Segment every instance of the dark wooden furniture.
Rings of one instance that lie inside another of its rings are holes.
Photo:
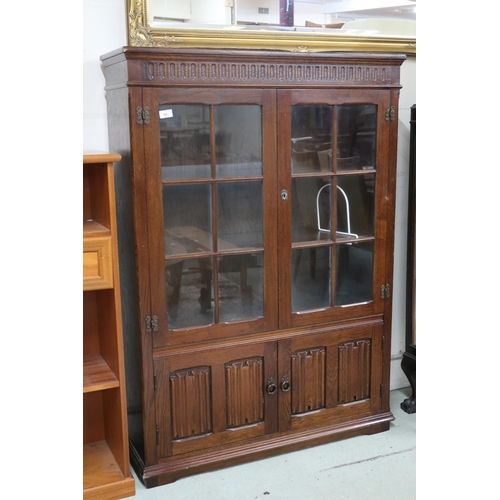
[[[123,156],[116,173],[131,460],[146,487],[172,482],[180,477],[354,435],[381,432],[390,428],[389,386],[398,100],[400,87],[399,72],[405,55],[139,48],[126,47],[101,57],[105,72],[110,146]]]
[[[126,402],[125,375],[119,274],[113,163],[120,161],[120,154],[90,153],[83,155],[83,499],[88,500],[112,500],[135,495],[135,482],[130,472]]]
[[[401,368],[409,380],[412,392],[411,396],[401,403],[401,408],[406,412],[410,414],[416,413],[416,264],[415,255],[416,233],[416,104],[411,107],[410,132],[410,151],[409,174],[408,209],[407,263],[407,277],[406,294],[407,298],[406,307],[406,321],[405,350],[401,364]]]

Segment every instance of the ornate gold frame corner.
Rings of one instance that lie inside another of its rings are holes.
[[[262,31],[231,29],[159,28],[151,27],[149,23],[149,0],[128,0],[128,41],[130,46],[141,47],[209,48],[225,49],[281,50],[295,52],[325,52],[340,51],[365,52],[404,53],[408,55],[416,55],[416,37],[385,35],[364,35],[328,32],[298,32],[262,30]]]

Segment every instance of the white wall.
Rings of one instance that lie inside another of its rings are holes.
[[[100,62],[100,56],[118,48],[127,45],[127,25],[126,0],[83,0],[83,150],[108,150],[107,124],[106,113],[106,105],[104,88],[105,82]]]
[[[405,326],[406,317],[405,313],[406,299],[406,251],[407,223],[408,193],[409,151],[411,105],[416,104],[416,57],[408,57],[401,67],[401,86],[399,108],[398,144],[397,167],[396,194],[395,240],[393,294],[393,321],[391,354],[392,358],[391,369],[391,388],[400,388],[408,385],[408,380],[400,368],[402,354],[405,349]]]
[[[255,0],[237,0],[237,8],[236,6],[237,21],[249,23],[279,24],[280,12],[278,0],[259,0],[258,2]],[[269,14],[258,14],[258,7],[269,8]]]
[[[223,0],[218,0],[211,3],[206,0],[191,0],[192,22],[204,23],[225,24],[227,12],[229,9],[224,6]]]
[[[296,0],[294,3],[294,26],[305,26],[306,21],[310,21],[319,24],[325,24],[329,22],[329,17],[331,16],[326,16],[323,12],[323,5],[319,4],[304,2],[300,2]]]
[[[191,14],[192,10],[190,0],[149,0],[149,6],[150,12],[155,14],[155,16],[170,19],[185,20],[191,19]]]
[[[279,25],[280,17],[279,0],[237,0],[237,20],[250,23],[256,23],[275,24]],[[308,20],[313,22],[322,24],[326,23],[327,16],[323,13],[323,4],[306,3],[296,0],[294,3],[294,26],[305,26],[305,21]],[[258,7],[269,8],[269,14],[258,14]]]
[[[106,107],[104,88],[105,83],[99,59],[101,55],[127,44],[126,0],[83,0],[84,13],[83,34],[83,150],[108,150]],[[393,360],[391,364],[391,389],[409,386],[408,381],[400,368],[401,358],[405,344],[405,310],[407,205],[410,107],[416,102],[416,58],[412,57],[405,61],[402,67],[401,79],[403,87],[401,91],[399,117],[398,161],[396,224],[394,279],[393,288],[393,336],[391,350]]]

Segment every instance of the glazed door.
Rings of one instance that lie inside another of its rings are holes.
[[[194,350],[156,359],[154,363],[158,458],[171,456],[233,443],[242,440],[261,437],[277,431],[277,412],[278,388],[276,383],[277,357],[277,346],[275,341],[253,345],[209,350]]]
[[[145,133],[146,192],[148,239],[152,313],[154,320],[154,346],[189,343],[271,330],[278,327],[276,224],[277,199],[276,194],[276,94],[274,90],[224,89],[184,89],[144,89],[143,103],[149,110],[149,124]]]
[[[362,90],[180,89],[143,89],[143,106],[149,110],[149,126],[144,128],[145,196],[148,257],[152,326],[154,347],[196,342],[334,321],[383,313],[386,281],[386,234],[388,210],[389,132],[391,127],[386,115],[392,98],[387,90]]]
[[[290,430],[303,430],[316,426],[326,425],[367,416],[381,409],[382,377],[382,337],[383,325],[381,321],[376,324],[339,330],[327,330],[317,334],[300,336],[279,342],[279,432]]]
[[[385,115],[390,103],[390,91],[305,90],[279,90],[278,95],[278,159],[280,200],[278,209],[279,227],[280,328],[317,324],[329,321],[382,313],[384,306],[379,287],[384,284],[386,255],[387,175],[389,156],[388,140],[390,127]]]

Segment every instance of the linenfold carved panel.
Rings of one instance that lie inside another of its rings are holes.
[[[362,400],[370,397],[371,348],[371,344],[370,340],[362,340],[354,342],[349,342],[339,346],[339,403],[347,403]]]
[[[325,407],[325,381],[326,359],[326,351],[324,347],[310,349],[293,353],[291,357],[291,384],[292,392],[291,397],[292,413],[295,414],[317,410]]]
[[[391,83],[391,71],[383,67],[375,67],[367,65],[342,64],[286,63],[281,64],[273,62],[265,63],[225,62],[175,61],[155,61],[143,62],[143,80],[152,82],[171,83],[209,84],[228,83],[234,85],[265,81],[275,86],[282,84],[341,84],[347,82],[359,85],[379,85]]]
[[[182,370],[175,372],[170,375],[170,379],[172,410],[172,438],[175,440],[205,434],[212,431],[211,414],[210,367],[197,367],[187,370]]]
[[[230,362],[225,365],[226,377],[227,423],[227,428],[233,428],[264,421],[264,407],[263,378],[264,366],[263,359],[259,357]]]

